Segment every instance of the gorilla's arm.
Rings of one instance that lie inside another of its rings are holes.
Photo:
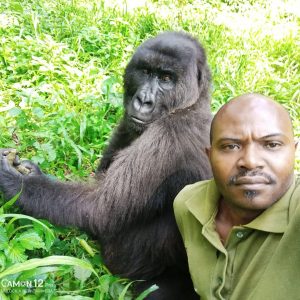
[[[116,228],[121,227],[124,223],[128,224],[152,205],[148,201],[157,189],[161,181],[173,173],[172,168],[176,168],[174,164],[170,166],[174,152],[174,143],[157,127],[152,124],[145,132],[128,147],[120,151],[109,168],[102,176],[99,181],[90,184],[78,183],[66,183],[50,179],[46,175],[34,176],[20,176],[11,171],[4,169],[5,157],[2,157],[0,173],[0,188],[8,199],[22,190],[19,200],[19,205],[28,213],[37,217],[46,218],[55,223],[63,225],[73,225],[90,230],[96,234],[116,232]],[[159,168],[154,162],[159,162]]]
[[[132,129],[128,128],[127,122],[123,119],[122,119],[120,123],[114,132],[109,142],[109,143],[108,147],[104,150],[102,158],[98,167],[97,170],[98,173],[107,170],[110,165],[112,162],[114,157],[118,151],[130,145],[139,135],[139,134],[134,132]]]

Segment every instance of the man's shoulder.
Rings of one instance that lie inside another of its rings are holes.
[[[297,174],[295,175],[294,184],[292,188],[291,198],[294,200],[295,197],[297,200],[297,202],[299,202],[300,192],[300,174]]]
[[[300,207],[300,174],[296,174],[295,177],[295,182],[294,187],[291,194],[290,207],[290,212],[293,214],[297,209],[300,213],[299,209]]]

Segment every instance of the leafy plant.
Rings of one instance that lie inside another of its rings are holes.
[[[133,298],[128,288],[134,283],[111,275],[109,271],[102,265],[101,257],[93,249],[86,240],[76,237],[70,238],[64,235],[58,240],[53,230],[43,222],[29,216],[18,214],[7,214],[3,212],[14,204],[18,197],[18,195],[11,200],[0,207],[0,282],[1,290],[0,295],[1,299],[7,299],[6,294],[13,294],[14,298],[17,299],[26,295],[33,295],[38,298],[46,296],[50,299],[66,299],[70,296],[74,296],[78,295],[77,299],[110,299],[129,300]],[[74,246],[82,246],[81,251],[76,250],[76,257],[80,256],[80,259],[73,256],[66,256]],[[152,286],[151,288],[139,295],[136,299],[141,300],[158,287]],[[64,255],[50,255],[58,246]],[[45,257],[28,259],[29,255],[34,253]],[[57,229],[56,234],[60,231]],[[39,252],[42,248],[43,252]]]

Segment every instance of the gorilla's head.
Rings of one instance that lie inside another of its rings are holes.
[[[126,68],[124,79],[124,96],[125,116],[131,127],[140,133],[152,122],[171,112],[188,107],[194,104],[198,101],[208,101],[208,92],[210,84],[210,72],[207,65],[205,52],[203,48],[196,39],[185,33],[173,32],[166,32],[144,42],[136,51]]]

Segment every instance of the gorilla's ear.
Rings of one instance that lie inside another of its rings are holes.
[[[208,67],[204,64],[199,61],[197,63],[197,75],[198,85],[201,91],[205,90],[207,93],[210,88],[211,77],[211,73]]]
[[[206,79],[202,77],[205,77],[205,68],[204,71],[204,75],[202,71],[202,70],[204,66],[203,67],[203,63],[200,60],[198,57],[197,62],[197,74],[198,84],[202,83],[200,82]]]
[[[198,81],[200,84],[202,77],[201,67],[199,63],[198,62],[197,68],[197,72],[198,74],[197,75]]]

